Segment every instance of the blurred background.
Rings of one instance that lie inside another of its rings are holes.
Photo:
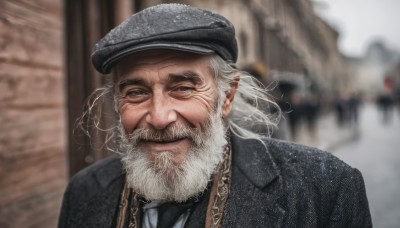
[[[238,67],[251,72],[270,89],[273,96],[282,108],[285,115],[273,137],[297,142],[327,150],[361,171],[364,175],[374,227],[400,227],[400,221],[400,53],[400,33],[395,22],[400,20],[400,0],[390,0],[201,0],[171,1],[149,0],[0,0],[0,228],[39,227],[56,227],[62,196],[70,176],[91,163],[108,155],[105,151],[90,148],[90,143],[101,143],[105,136],[97,135],[89,139],[80,134],[74,134],[74,122],[82,113],[82,109],[89,94],[106,82],[104,77],[95,72],[90,62],[90,53],[95,43],[112,28],[133,13],[152,5],[169,2],[185,3],[219,12],[235,24],[239,48]],[[110,109],[106,104],[103,108],[105,113]]]

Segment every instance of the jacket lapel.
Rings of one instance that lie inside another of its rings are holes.
[[[232,143],[233,155],[231,192],[228,201],[223,227],[280,227],[285,213],[284,209],[278,204],[279,197],[282,197],[282,183],[279,171],[266,146],[262,141],[255,139],[245,139],[232,135]]]
[[[245,139],[234,136],[232,137],[233,159],[233,165],[238,167],[247,178],[252,183],[257,187],[261,189],[265,187],[270,183],[279,177],[279,171],[268,150],[266,145],[261,141],[253,138],[249,139]]]

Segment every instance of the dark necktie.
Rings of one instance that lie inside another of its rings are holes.
[[[188,202],[181,203],[177,203],[171,202],[165,203],[157,207],[158,213],[158,215],[157,228],[171,228],[182,214],[188,210],[193,204],[194,203],[190,201]]]

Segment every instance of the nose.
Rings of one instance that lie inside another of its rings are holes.
[[[150,125],[156,129],[163,129],[170,125],[170,124],[175,122],[177,119],[177,114],[175,110],[173,108],[167,97],[166,98],[164,94],[161,93],[157,94],[153,94],[153,96],[151,106],[149,111],[146,117],[146,122]]]

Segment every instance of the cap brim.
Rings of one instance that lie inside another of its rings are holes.
[[[114,64],[119,60],[129,55],[143,51],[155,49],[167,49],[194,53],[201,54],[209,54],[214,53],[216,52],[212,50],[204,47],[193,45],[182,44],[170,43],[154,43],[152,44],[148,44],[136,45],[133,47],[129,48],[129,47],[116,53],[106,60],[104,62],[102,66],[102,71],[105,72],[109,73]]]

